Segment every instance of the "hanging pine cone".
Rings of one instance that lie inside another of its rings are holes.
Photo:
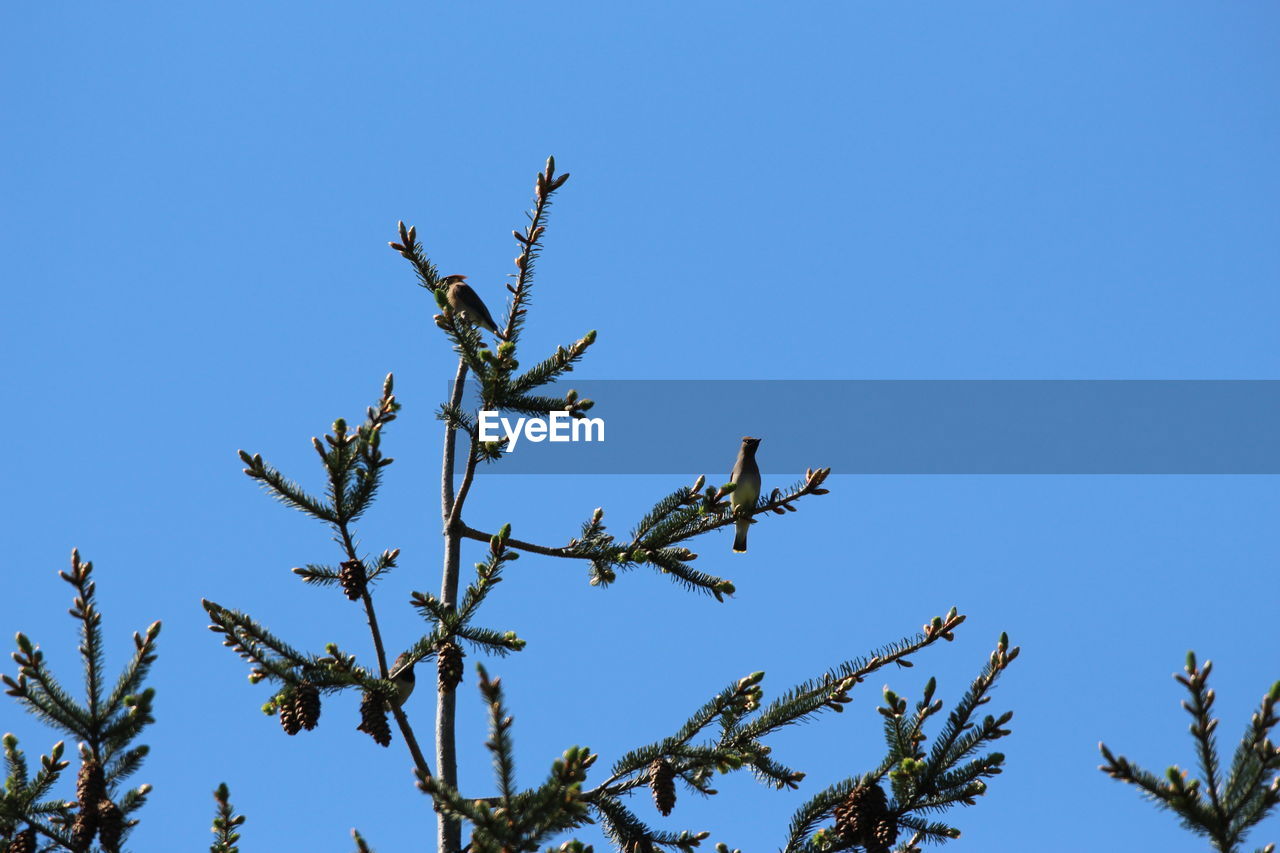
[[[438,651],[438,681],[442,690],[453,691],[462,679],[464,654],[461,648],[451,640],[443,644]]]
[[[296,691],[289,691],[277,701],[279,721],[284,731],[291,736],[295,735],[301,730],[302,722],[298,714],[296,699]]]
[[[860,797],[863,789],[855,788],[834,810],[835,823],[834,830],[841,840],[847,842],[857,842],[861,837]]]
[[[870,844],[874,843],[873,836],[880,822],[888,818],[887,799],[882,788],[877,784],[856,786],[834,810],[836,832],[844,841],[867,846],[871,849]],[[893,828],[896,835],[896,822]]]
[[[71,827],[71,838],[74,850],[78,853],[82,853],[89,850],[97,831],[97,815],[96,808],[86,809],[82,807],[79,811]]]
[[[77,798],[81,811],[96,809],[97,802],[105,796],[105,781],[101,766],[93,758],[82,762],[77,777]]]
[[[118,849],[121,840],[124,827],[124,821],[122,812],[110,799],[104,798],[98,802],[97,813],[99,828],[98,832],[100,842],[109,852]]]
[[[670,763],[664,758],[660,757],[652,762],[649,768],[649,782],[655,805],[660,813],[664,816],[669,815],[673,809],[676,801],[676,790],[674,781],[675,773]]]
[[[351,560],[341,563],[338,579],[343,591],[350,600],[354,601],[360,598],[366,587],[366,578],[363,563],[358,560]]]
[[[296,689],[293,699],[293,708],[294,714],[301,726],[309,731],[316,728],[321,712],[321,702],[318,688],[314,684],[304,683]]]
[[[385,702],[374,693],[366,692],[360,705],[361,722],[357,730],[366,732],[380,745],[384,747],[389,746],[391,739],[391,733],[386,717],[387,712]]]
[[[866,839],[864,845],[868,853],[889,853],[897,839],[899,831],[897,820],[892,814],[886,814],[875,823],[872,829],[870,838]]]
[[[17,833],[10,841],[7,849],[8,853],[36,853],[37,848],[36,843],[36,836],[34,830],[27,828]]]

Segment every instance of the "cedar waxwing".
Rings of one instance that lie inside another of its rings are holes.
[[[446,300],[454,314],[466,322],[487,330],[501,337],[493,318],[484,303],[476,293],[465,281],[465,276],[456,274],[445,277],[442,281],[445,291]]]
[[[735,521],[735,538],[732,551],[740,553],[747,551],[747,532],[752,521],[747,514],[753,509],[760,495],[761,487],[761,475],[755,457],[761,438],[743,437],[741,447],[734,467],[730,477],[730,482],[735,484],[735,488],[730,494],[730,504],[736,515],[740,508],[745,515]]]
[[[390,670],[390,677],[397,689],[397,694],[392,701],[396,707],[402,706],[414,690],[416,679],[413,663],[405,664],[409,657],[409,653],[402,653],[396,659]]]

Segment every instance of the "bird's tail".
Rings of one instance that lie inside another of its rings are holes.
[[[744,553],[747,549],[747,535],[748,529],[751,523],[749,519],[744,518],[736,521],[735,526],[736,534],[733,546],[733,551],[737,553]]]

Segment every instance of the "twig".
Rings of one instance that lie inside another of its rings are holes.
[[[545,171],[538,175],[535,186],[536,204],[530,222],[522,236],[518,231],[513,233],[524,249],[516,259],[518,271],[516,286],[507,285],[513,295],[506,325],[502,335],[503,340],[511,341],[520,318],[524,314],[523,303],[526,298],[535,260],[541,247],[541,238],[545,230],[542,220],[555,190],[559,189],[569,177],[568,173],[556,177],[554,171],[554,158],[549,157]]]
[[[381,635],[372,598],[366,584],[361,591],[361,597],[374,643],[380,678],[388,679],[390,675],[385,648]],[[401,708],[392,705],[392,710],[402,735],[408,747],[417,770],[429,778],[431,772],[407,717]],[[356,552],[347,522],[343,521],[338,524],[344,550],[349,561],[361,562]]]
[[[864,681],[869,675],[890,664],[909,665],[904,660],[940,640],[953,640],[953,631],[967,618],[953,610],[943,618],[936,618],[925,626],[912,642],[885,654],[872,656],[856,668],[850,667],[838,676],[831,674],[813,691],[833,691],[843,696],[855,685]],[[603,782],[583,794],[583,800],[592,801],[602,795],[617,796],[647,783],[647,778],[636,769],[615,773]],[[749,739],[754,740],[788,724],[791,720],[783,720],[765,731],[749,733]],[[696,730],[675,744],[683,746],[697,734]],[[716,718],[712,715],[699,730]],[[839,703],[846,700],[837,699],[832,701]],[[633,777],[623,781],[628,775]]]
[[[476,436],[470,433],[467,459],[462,480],[455,497],[451,511],[446,519],[446,530],[452,533],[459,532],[455,529],[460,523],[461,512],[473,481],[479,459]]]
[[[455,429],[447,425],[445,435],[442,472],[442,488],[441,495],[442,519],[447,527],[454,502],[454,489],[453,478],[455,454]],[[450,398],[450,408],[459,409],[464,391],[464,384],[467,372],[467,364],[464,358],[460,359]]]
[[[806,484],[793,493],[783,494],[777,492],[767,501],[746,514],[751,517],[771,512],[786,512],[785,508],[797,499],[808,494],[825,494],[827,490],[820,487],[830,469],[810,470]],[[568,546],[550,547],[509,537],[505,543],[510,547],[531,553],[560,558],[589,560],[599,555]],[[731,525],[739,518],[739,514],[728,513],[720,515],[708,514],[703,522],[694,528],[671,539],[667,544],[672,544],[690,539],[707,532]],[[461,523],[460,518],[457,524],[458,533],[463,537],[487,543],[493,535]]]

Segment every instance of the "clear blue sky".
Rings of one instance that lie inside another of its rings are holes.
[[[390,484],[361,532],[368,548],[403,547],[403,569],[383,587],[382,619],[394,645],[407,646],[421,626],[405,603],[409,590],[438,588],[436,407],[453,366],[410,271],[385,245],[399,217],[414,223],[445,272],[464,272],[495,302],[536,172],[549,152],[573,175],[555,208],[526,345],[530,352],[601,330],[582,375],[600,378],[1279,378],[1280,12],[1274,4],[1162,2],[663,4],[22,4],[0,13],[3,311],[0,342],[9,443],[2,501],[0,635],[27,630],[60,667],[74,663],[68,589],[55,578],[73,545],[96,562],[113,664],[121,662],[130,632],[163,618],[152,757],[136,779],[156,785],[134,848],[197,850],[208,844],[212,787],[225,779],[248,820],[243,849],[345,850],[354,825],[383,853],[423,849],[434,819],[398,742],[384,752],[355,731],[355,699],[328,702],[318,731],[291,739],[257,709],[269,694],[206,629],[201,596],[247,610],[299,644],[367,649],[359,616],[344,598],[303,587],[287,569],[333,556],[324,530],[258,495],[234,455],[243,446],[315,484],[310,439],[338,415],[357,416],[392,369],[405,410],[390,432]],[[811,774],[798,795],[730,781],[707,803],[684,795],[667,826],[703,829],[749,853],[777,848],[790,812],[810,792],[878,758],[880,683],[914,694],[930,672],[954,700],[1003,628],[1024,648],[995,702],[1016,711],[1008,768],[978,807],[950,815],[965,832],[954,851],[1203,850],[1205,846],[1096,769],[1098,739],[1152,767],[1194,763],[1172,673],[1189,647],[1214,660],[1224,738],[1235,738],[1280,667],[1275,638],[1278,491],[1275,477],[834,477],[831,495],[754,531],[750,554],[734,558],[724,537],[701,542],[699,568],[735,579],[738,596],[722,605],[640,572],[602,593],[576,564],[525,558],[495,594],[487,623],[527,637],[527,651],[490,668],[508,684],[523,783],[534,784],[565,746],[587,743],[606,761],[671,729],[724,682],[760,668],[771,692],[909,631],[954,604],[971,615],[957,641],[857,690],[849,712],[776,739],[777,754]],[[623,529],[673,478],[486,478],[474,496],[469,521],[560,542],[598,505]],[[488,793],[481,706],[470,674],[460,696],[465,789]],[[34,756],[53,738],[6,702],[0,720]],[[735,448],[709,451],[708,476],[726,475]],[[423,737],[430,731],[430,694],[409,703]],[[1280,841],[1276,819],[1253,842]]]

